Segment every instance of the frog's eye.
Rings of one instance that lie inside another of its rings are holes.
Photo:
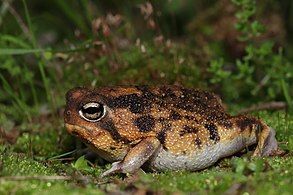
[[[105,106],[104,106],[101,104],[93,102],[83,105],[82,107],[79,111],[79,115],[84,119],[90,122],[96,122],[100,120],[105,116],[106,112]]]

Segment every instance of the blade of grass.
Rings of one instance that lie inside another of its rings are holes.
[[[2,25],[3,19],[7,12],[9,7],[9,4],[12,3],[12,0],[5,0],[7,1],[4,0],[0,9],[0,27]]]
[[[88,34],[89,30],[89,29],[85,24],[83,20],[83,16],[82,15],[78,13],[73,11],[75,9],[70,6],[71,4],[66,1],[55,0],[54,2],[62,11],[66,16],[69,19],[74,23],[77,27],[78,28],[85,33]]]
[[[287,84],[284,80],[285,79],[281,79],[281,84],[284,96],[288,105],[290,111],[292,111],[293,107],[292,103],[293,105],[293,103],[289,93],[289,88]]]
[[[26,105],[24,101],[21,101],[21,100],[18,96],[14,89],[9,85],[8,81],[4,78],[2,74],[0,74],[0,78],[2,82],[4,90],[7,92],[16,103],[17,106],[21,111],[23,113],[27,116],[28,121],[31,121],[31,116],[28,110],[29,110],[27,105]]]
[[[36,91],[33,83],[33,79],[27,79],[29,83],[30,88],[32,93],[34,103],[38,108],[39,106],[39,102],[38,100]],[[26,64],[24,64],[24,70],[27,72],[29,72],[29,69],[28,69]]]
[[[15,48],[8,48],[2,49],[1,47],[0,51],[0,55],[18,55],[31,54],[35,54],[44,52],[44,50],[40,49],[25,49],[19,48],[21,49]]]
[[[92,14],[89,8],[90,4],[91,3],[87,0],[81,0],[81,4],[83,8],[85,16],[87,20],[87,24],[90,26],[92,22],[93,18]]]
[[[76,149],[71,151],[70,151],[62,154],[51,157],[46,160],[52,160],[57,159],[62,157],[67,156],[76,152],[78,150]]]
[[[23,48],[29,49],[31,46],[27,43],[21,39],[15,36],[9,35],[3,34],[5,35],[1,35],[0,40],[3,41],[11,43],[17,46],[21,46],[19,47]]]
[[[45,70],[45,64],[40,55],[37,54],[39,53],[35,53],[37,58],[39,59],[38,65],[39,69],[46,93],[47,99],[50,103],[52,107],[53,113],[55,109],[55,106],[52,100],[52,97],[50,91],[51,91],[49,87],[49,81],[46,75]],[[34,49],[39,49],[36,40],[35,35],[32,28],[31,18],[29,14],[28,8],[25,0],[22,0],[25,12],[26,19],[28,24],[30,33],[32,38],[32,42]]]
[[[31,35],[33,47],[36,48],[38,48],[37,45],[36,39],[33,32],[32,27],[32,25],[30,17],[28,10],[28,8],[25,0],[22,0],[24,7],[25,14],[26,20],[28,24],[29,30]]]

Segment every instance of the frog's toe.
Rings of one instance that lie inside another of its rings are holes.
[[[111,168],[100,175],[101,178],[104,177],[111,175],[115,173],[123,171],[122,170],[122,165],[121,161],[116,162],[112,163],[112,167]]]

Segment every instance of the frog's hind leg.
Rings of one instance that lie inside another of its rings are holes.
[[[262,122],[258,121],[262,124],[257,124],[256,127],[256,132],[255,130],[257,141],[257,146],[253,154],[253,156],[270,156],[276,154],[276,153],[278,150],[278,146],[277,141],[275,137],[275,130]]]
[[[247,140],[255,140],[252,142],[249,141],[245,144],[248,146],[256,143],[258,145],[257,146],[253,154],[253,156],[269,156],[277,154],[281,151],[278,148],[277,140],[275,138],[275,130],[267,125],[261,120],[254,117],[242,115],[238,115],[232,119],[238,130],[238,133]]]

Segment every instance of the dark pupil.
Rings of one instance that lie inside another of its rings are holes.
[[[101,117],[103,111],[103,107],[101,106],[97,107],[92,107],[86,108],[82,108],[82,112],[83,112],[85,117],[89,119],[99,119],[97,118]]]
[[[95,107],[90,107],[86,109],[84,109],[84,113],[90,114],[94,114],[99,112],[99,108]]]

